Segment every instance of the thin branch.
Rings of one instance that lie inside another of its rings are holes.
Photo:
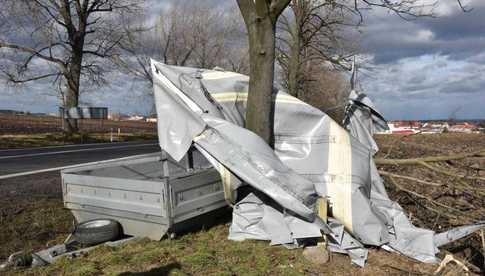
[[[457,2],[459,6],[463,12],[470,12],[474,9],[472,8],[468,9],[467,7],[462,4],[461,0],[457,0]]]
[[[433,204],[437,206],[439,206],[446,209],[447,210],[452,210],[460,214],[461,215],[471,219],[466,213],[453,207],[443,204],[431,198],[426,196],[410,190],[406,188],[405,188],[396,182],[392,176],[388,176],[389,179],[392,184],[400,190],[417,197],[423,199],[424,199]]]
[[[46,74],[45,75],[41,75],[24,79],[18,79],[16,78],[11,74],[5,71],[2,72],[6,75],[7,75],[9,81],[16,84],[25,83],[27,82],[39,80],[51,77],[57,77],[61,75],[63,75],[59,72]]]
[[[379,172],[381,175],[394,177],[396,178],[400,178],[409,180],[423,184],[436,187],[440,187],[444,185],[438,183],[426,181],[416,178],[413,177],[396,174],[381,170],[379,170]]]
[[[460,154],[445,156],[426,157],[422,158],[402,159],[384,159],[378,158],[374,159],[376,165],[416,165],[422,162],[438,162],[454,160],[458,160],[470,157],[485,157],[485,150],[481,150],[473,152]]]
[[[0,42],[0,48],[8,48],[21,51],[23,52],[32,54],[39,58],[44,59],[44,60],[56,63],[62,66],[64,68],[65,64],[62,60],[52,57],[47,56],[32,48],[28,47],[21,46],[13,44],[4,43]]]
[[[443,169],[438,168],[435,166],[430,165],[423,161],[419,161],[418,164],[437,172],[450,176],[457,178],[459,178],[472,179],[485,181],[485,178],[481,177],[473,176],[461,175],[453,173]]]

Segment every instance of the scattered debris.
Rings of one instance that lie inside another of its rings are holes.
[[[445,268],[448,263],[452,262],[456,263],[459,267],[463,269],[466,275],[470,275],[470,271],[466,265],[464,263],[457,259],[451,254],[446,254],[445,258],[442,260],[438,268],[434,273],[435,275],[439,275],[441,271]]]
[[[85,230],[81,236],[82,240],[75,240],[80,236],[75,229],[75,235],[70,234],[64,243],[55,245],[46,249],[33,253],[28,253],[21,251],[11,254],[5,263],[0,265],[0,272],[14,268],[36,267],[48,265],[53,263],[62,257],[75,258],[87,255],[89,251],[93,250],[99,246],[103,245],[111,247],[117,247],[126,242],[136,239],[135,237],[131,237],[115,240],[114,234],[116,233],[116,238],[119,238],[121,232],[118,230],[114,231],[114,226],[119,227],[119,223],[115,221],[101,220],[93,220],[83,224],[81,228],[89,228],[88,233]],[[90,247],[81,247],[84,245],[90,245]],[[98,233],[104,232],[102,236]],[[106,230],[108,225],[110,229]]]

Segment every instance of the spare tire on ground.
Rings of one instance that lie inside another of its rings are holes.
[[[80,243],[89,246],[99,244],[104,242],[116,240],[121,237],[122,233],[121,226],[117,221],[110,219],[95,219],[93,220],[86,221],[77,225],[73,233],[74,239]]]

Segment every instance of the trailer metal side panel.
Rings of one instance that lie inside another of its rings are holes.
[[[174,212],[173,216],[175,223],[198,216],[199,215],[222,207],[226,205],[219,173],[215,169],[210,169],[197,174],[175,179],[169,182],[172,194],[172,204]]]
[[[204,168],[205,164],[201,157],[196,155],[197,169],[183,167],[187,160],[177,163],[158,153],[127,160],[109,162],[98,165],[82,166],[61,172],[64,206],[71,210],[77,221],[81,222],[92,219],[109,218],[116,220],[122,225],[124,233],[129,235],[145,237],[158,240],[171,229],[175,229],[176,224],[183,224],[188,220],[225,206],[224,195],[219,173],[214,168]]]

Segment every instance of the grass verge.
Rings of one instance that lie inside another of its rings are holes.
[[[280,246],[271,246],[265,241],[249,241],[237,242],[227,240],[228,225],[221,224],[204,231],[186,234],[173,240],[151,241],[146,239],[129,242],[117,248],[99,247],[84,257],[73,259],[64,258],[52,265],[45,267],[14,272],[18,275],[78,275],[82,276],[99,275],[353,275],[407,275],[432,273],[437,266],[421,264],[404,257],[378,250],[371,250],[369,264],[364,268],[359,268],[351,265],[348,256],[337,254],[331,254],[331,261],[325,265],[319,266],[314,265],[305,260],[301,253],[302,249],[290,250]]]

